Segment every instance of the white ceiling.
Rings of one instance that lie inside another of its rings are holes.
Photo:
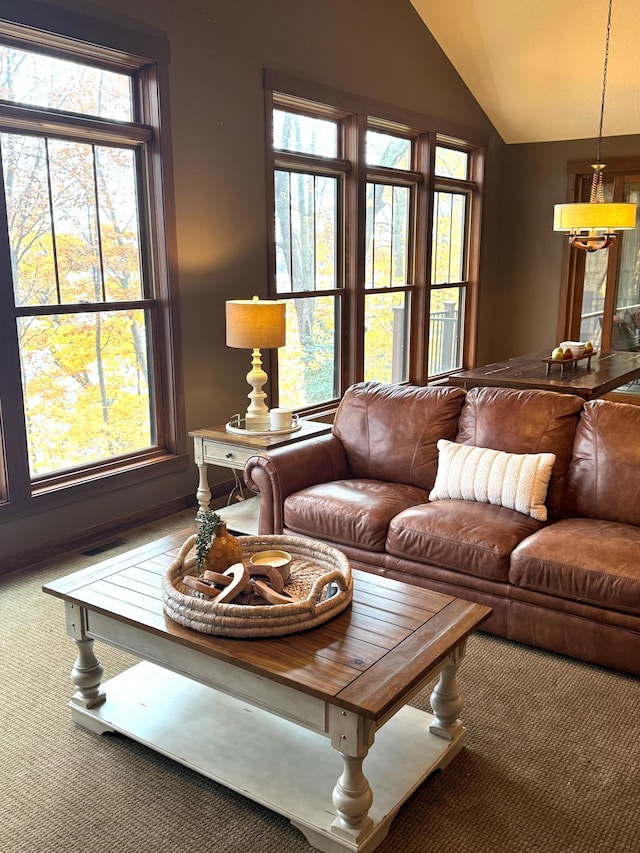
[[[505,141],[509,143],[536,142],[598,137],[608,5],[608,0],[426,0],[410,0],[413,6]],[[603,137],[640,133],[640,0],[613,0]]]

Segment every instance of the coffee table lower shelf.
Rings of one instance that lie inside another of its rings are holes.
[[[336,816],[331,794],[343,769],[342,758],[325,736],[183,676],[145,661],[102,684],[107,700],[91,710],[71,701],[73,721],[97,733],[119,732],[288,818],[306,837],[309,842],[324,853],[341,853],[345,850],[368,853],[382,842],[398,809],[431,773],[446,766],[462,747],[464,728],[450,741],[428,731],[434,716],[406,704],[378,730],[363,767],[374,795],[369,815],[373,822],[367,834],[357,840],[338,835],[332,825]]]

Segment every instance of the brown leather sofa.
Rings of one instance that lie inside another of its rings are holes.
[[[268,457],[252,457],[245,467],[245,480],[261,496],[260,533],[287,533],[321,539],[336,545],[349,556],[352,566],[492,606],[493,614],[482,630],[587,661],[640,675],[640,407],[598,400],[585,403],[576,396],[552,392],[478,388],[465,393],[461,389],[359,383],[348,390],[338,408],[331,434],[273,450]],[[548,519],[543,522],[504,506],[467,500],[429,500],[438,465],[437,441],[441,439],[518,454],[549,452],[556,454],[547,494]]]

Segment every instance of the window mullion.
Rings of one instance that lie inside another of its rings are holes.
[[[56,285],[57,303],[61,304],[61,293],[60,284],[55,221],[53,206],[53,194],[51,182],[51,174],[49,150],[49,140],[45,136],[44,140],[47,182],[47,188],[49,208],[49,213],[51,224],[53,264]]]
[[[276,151],[273,156],[274,170],[282,169],[291,172],[307,172],[311,171],[319,175],[336,176],[350,171],[351,163],[346,160],[335,158],[327,158],[311,156],[307,156],[297,153],[285,151]]]
[[[69,114],[59,113],[33,108],[4,103],[0,103],[0,130],[40,135],[47,134],[54,137],[71,140],[93,141],[97,144],[114,144],[129,147],[143,145],[153,137],[153,129],[147,125],[132,122],[120,123]]]
[[[427,380],[428,345],[429,339],[429,285],[431,281],[431,255],[432,247],[434,187],[435,134],[422,134],[416,139],[414,157],[417,169],[425,178],[416,187],[415,216],[413,235],[415,244],[413,262],[413,280],[410,325],[410,349],[408,363],[408,373],[409,381],[418,384],[424,384]]]
[[[389,286],[391,287],[393,283],[394,264],[395,256],[395,221],[396,211],[395,207],[396,203],[396,187],[392,185],[391,194],[391,224],[390,245],[389,250],[390,254],[389,275]],[[406,275],[405,277],[405,283],[406,281]]]
[[[345,290],[347,322],[345,324],[345,353],[343,369],[344,389],[364,376],[365,271],[366,221],[366,186],[367,182],[366,145],[367,115],[357,114],[345,121],[345,155],[352,163],[352,172],[348,177],[347,220],[347,246],[346,250],[348,262]]]
[[[104,261],[101,223],[99,197],[96,150],[96,145],[91,145],[92,155],[93,180],[94,184],[94,194],[96,217],[97,239],[102,298],[103,302],[107,301],[105,286]]]
[[[4,285],[0,290],[0,375],[0,504],[10,501],[16,505],[24,505],[30,497],[30,486],[25,418],[23,408],[19,403],[22,395],[20,376],[20,361],[17,328],[14,316],[14,301],[13,288]],[[0,260],[0,280],[6,283],[12,282],[10,243],[4,188],[4,172],[0,155],[0,239],[1,243]]]
[[[37,305],[21,306],[14,308],[15,317],[32,317],[56,315],[73,313],[73,314],[106,312],[128,310],[143,310],[152,308],[158,303],[153,299],[141,299],[137,300],[84,303],[63,303],[56,305],[37,306]]]

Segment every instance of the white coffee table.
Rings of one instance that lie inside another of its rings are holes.
[[[72,675],[77,690],[70,703],[74,721],[98,733],[118,731],[287,817],[320,851],[368,853],[382,842],[399,807],[435,769],[443,769],[461,748],[465,729],[458,718],[463,704],[455,677],[468,636],[491,614],[489,608],[362,572],[354,572],[354,598],[349,608],[326,623],[309,631],[280,638],[239,640],[213,637],[176,624],[164,614],[161,602],[161,576],[191,531],[184,531],[46,585],[43,590],[65,601],[68,632],[79,648]],[[94,653],[94,640],[125,649],[144,661],[102,684],[103,670]],[[433,715],[407,705],[409,698],[440,672],[431,700]]]

